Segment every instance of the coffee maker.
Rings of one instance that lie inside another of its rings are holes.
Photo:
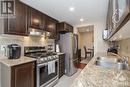
[[[7,46],[8,51],[7,49],[8,56],[7,54],[8,58],[9,59],[17,59],[21,57],[21,46],[20,46],[17,44],[11,44]]]

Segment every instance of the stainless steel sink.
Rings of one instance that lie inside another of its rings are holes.
[[[122,70],[127,69],[127,65],[123,63],[124,62],[120,59],[114,58],[112,58],[98,57],[95,63],[95,65],[104,67],[109,68],[121,69]]]

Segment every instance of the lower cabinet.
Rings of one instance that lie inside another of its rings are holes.
[[[3,75],[0,77],[5,78],[7,79],[1,81],[4,81],[2,83],[2,87],[35,87],[35,62],[31,62],[29,63],[23,64],[10,67],[6,67],[5,65],[2,65],[2,71],[1,75]]]
[[[59,78],[63,76],[65,73],[65,54],[60,54],[59,57]]]

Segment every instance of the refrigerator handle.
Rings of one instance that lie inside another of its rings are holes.
[[[74,38],[74,45],[75,43],[74,47],[75,45],[74,50],[75,55],[77,51],[77,39],[75,35]]]

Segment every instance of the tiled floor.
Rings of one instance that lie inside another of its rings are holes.
[[[78,69],[77,73],[76,73],[72,76],[71,77],[65,76],[65,75],[61,77],[59,81],[54,87],[71,87],[71,85],[76,77],[79,75],[82,70],[83,69]],[[84,68],[87,64],[89,61],[88,59],[83,59],[85,60],[82,60],[80,64],[82,68],[83,67]]]
[[[78,70],[74,75],[70,77],[66,76],[65,75],[61,77],[59,81],[54,87],[70,87],[75,78],[80,74],[81,70],[82,69],[78,69]]]

